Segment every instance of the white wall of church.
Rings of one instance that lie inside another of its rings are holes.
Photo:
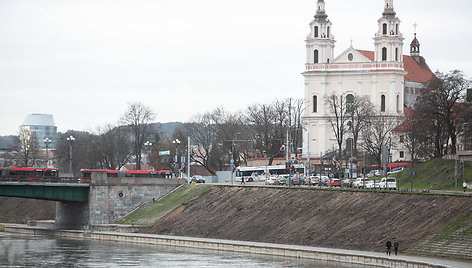
[[[384,114],[400,116],[403,115],[403,91],[404,89],[402,72],[381,73],[362,73],[344,72],[325,74],[327,73],[305,73],[305,100],[307,100],[305,112],[305,117],[306,128],[310,130],[310,143],[309,147],[311,155],[318,155],[322,152],[330,151],[337,148],[337,142],[329,118],[333,116],[325,100],[334,92],[337,96],[351,94],[358,96],[367,96],[380,114],[381,112],[381,96],[384,95],[386,101]],[[317,103],[314,104],[315,98],[312,96],[316,96]],[[316,112],[313,110],[316,105]]]

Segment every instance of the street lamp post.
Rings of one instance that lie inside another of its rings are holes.
[[[178,139],[174,139],[176,140],[172,141],[175,145],[176,146],[175,163],[176,174],[179,178],[180,176],[179,172],[180,173],[178,169],[178,147],[180,143],[180,140]]]
[[[150,168],[149,169],[150,163],[149,152],[152,145],[153,144],[149,141],[146,141],[144,144],[146,148],[147,160],[147,168],[145,169],[149,170]]]
[[[52,142],[51,139],[47,138],[45,138],[44,141],[44,143],[46,147],[46,168],[50,167],[48,166],[49,160],[49,155],[48,148],[50,143]]]
[[[70,176],[73,177],[72,164],[72,142],[76,140],[75,139],[71,134],[70,136],[65,139],[69,142],[69,166]]]

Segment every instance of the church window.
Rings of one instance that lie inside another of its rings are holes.
[[[398,61],[398,55],[399,57],[398,53],[399,51],[397,47],[395,50],[395,61]]]
[[[319,55],[318,50],[314,50],[314,62],[315,64],[319,62],[318,55],[318,53]]]
[[[400,113],[400,97],[398,94],[396,97],[396,105],[397,113]]]
[[[383,33],[384,35],[387,34],[387,25],[385,22],[383,25]]]
[[[403,151],[398,152],[400,153],[400,158],[404,158],[404,151]]]
[[[347,112],[349,113],[353,112],[354,98],[355,97],[351,94],[347,94],[349,95],[346,95],[346,104]]]
[[[319,33],[318,35],[318,26],[315,26],[314,29],[314,36],[315,38],[318,37]]]
[[[315,94],[313,97],[313,113],[317,113],[317,97]]]
[[[404,141],[404,135],[400,135],[399,138],[400,139],[400,143],[403,143]]]
[[[353,55],[354,54],[350,53],[348,55],[348,60],[351,61],[353,60]]]
[[[386,110],[386,99],[385,95],[381,95],[381,112],[385,112]]]
[[[386,61],[387,59],[387,49],[388,48],[384,47],[382,49],[382,61]]]
[[[330,38],[330,28],[328,25],[327,30],[327,38]]]
[[[396,35],[399,35],[399,24],[396,24]]]

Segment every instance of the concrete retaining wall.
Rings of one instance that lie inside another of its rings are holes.
[[[143,234],[120,233],[116,232],[68,231],[55,231],[48,229],[35,228],[17,225],[5,224],[5,231],[15,233],[30,234],[35,235],[54,234],[58,236],[74,239],[89,239],[127,243],[169,246],[233,252],[253,254],[259,254],[293,258],[300,258],[317,260],[329,262],[339,262],[351,264],[369,265],[379,267],[437,268],[440,267],[457,267],[450,265],[446,265],[438,263],[430,263],[426,261],[407,260],[399,256],[391,257],[373,253],[369,255],[354,254],[347,251],[343,251],[311,247],[250,242],[196,238]]]
[[[55,229],[81,229],[85,226],[90,226],[102,224],[112,224],[124,216],[137,207],[146,202],[150,202],[158,199],[181,185],[186,183],[186,179],[143,178],[125,177],[107,177],[106,172],[93,172],[90,185],[88,203],[74,202],[57,202],[56,209]]]
[[[106,174],[98,174],[93,173],[89,197],[89,216],[90,218],[89,225],[104,224],[110,224],[114,223],[120,218],[141,204],[150,201],[157,200],[162,196],[181,185],[186,183],[186,179],[137,178],[106,177]]]

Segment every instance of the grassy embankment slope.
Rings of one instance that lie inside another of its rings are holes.
[[[164,216],[181,205],[188,202],[197,197],[212,187],[211,185],[184,185],[178,189],[171,194],[158,201],[148,203],[141,208],[128,215],[118,223],[123,224],[127,224],[140,225],[144,227],[152,225],[162,217]]]
[[[437,190],[455,190],[455,182],[454,177],[455,161],[451,160],[445,160],[438,158],[436,158],[424,163],[420,163],[410,167],[399,173],[388,176],[396,177],[399,183],[399,188],[404,189]],[[458,161],[458,172],[457,189],[461,191],[464,176],[468,185],[472,185],[472,163],[468,161],[462,162]],[[416,176],[410,175],[413,170]]]

